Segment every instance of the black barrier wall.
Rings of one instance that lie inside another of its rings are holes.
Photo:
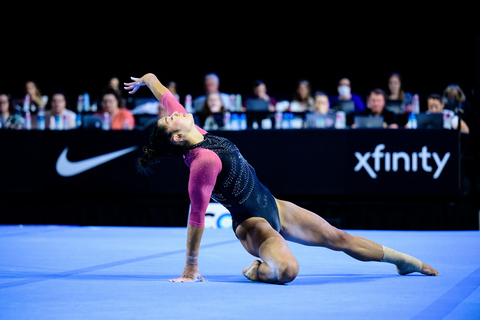
[[[258,177],[275,195],[414,196],[456,196],[458,192],[459,166],[458,157],[458,132],[442,130],[303,130],[214,132],[229,139],[237,145],[246,159],[256,169]],[[134,194],[143,193],[161,196],[187,193],[188,170],[181,157],[165,159],[154,167],[153,174],[149,178],[136,173],[135,160],[141,153],[142,146],[148,143],[148,133],[137,131],[132,132],[118,131],[103,132],[73,131],[62,132],[50,131],[35,131],[11,132],[1,132],[1,147],[8,155],[0,159],[3,168],[7,168],[3,179],[8,182],[0,186],[1,193],[68,194],[90,195],[95,194]]]
[[[213,132],[229,139],[237,145],[244,156],[255,169],[260,180],[280,199],[292,200],[325,217],[338,226],[350,228],[397,228],[450,229],[478,228],[478,224],[468,211],[467,218],[452,218],[465,208],[458,207],[461,178],[458,132],[443,130],[285,130],[260,131],[247,130]],[[142,146],[148,143],[149,132],[129,131],[1,131],[0,147],[5,156],[0,157],[3,170],[0,201],[1,205],[0,223],[34,223],[186,226],[189,201],[187,192],[188,170],[181,157],[165,159],[155,166],[151,176],[146,177],[136,173],[135,160],[140,155]],[[413,212],[417,216],[424,212],[428,223],[404,223]],[[396,222],[381,223],[390,212],[395,212]],[[373,216],[383,213],[384,217],[379,220]],[[438,221],[431,223],[433,214]],[[408,201],[421,201],[415,204]]]

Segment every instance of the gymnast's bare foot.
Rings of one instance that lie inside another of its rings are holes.
[[[420,272],[425,275],[432,276],[439,276],[439,274],[437,270],[433,268],[429,265],[425,263],[422,263],[422,268]]]
[[[242,269],[242,274],[247,278],[253,281],[257,281],[256,277],[258,268],[262,262],[259,260],[254,260],[249,266]]]

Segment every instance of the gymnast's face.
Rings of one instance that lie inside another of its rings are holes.
[[[184,133],[184,134],[190,132],[194,125],[193,114],[183,114],[178,112],[174,112],[173,114],[164,117],[158,120],[158,124],[165,127],[170,129],[175,132]]]

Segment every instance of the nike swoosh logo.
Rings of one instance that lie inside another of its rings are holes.
[[[59,156],[56,163],[56,170],[59,175],[63,177],[69,177],[74,176],[89,170],[122,156],[135,150],[139,147],[137,146],[133,146],[131,147],[109,153],[86,159],[74,162],[72,162],[67,159],[68,147],[65,148]]]

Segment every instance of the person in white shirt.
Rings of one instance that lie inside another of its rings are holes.
[[[427,114],[428,113],[432,114],[437,113],[449,114],[452,119],[451,120],[452,129],[457,130],[459,125],[459,119],[460,121],[460,130],[462,133],[469,134],[469,129],[466,123],[457,116],[455,115],[453,111],[445,109],[445,104],[442,98],[439,94],[432,94],[427,98],[428,108]]]
[[[55,91],[51,96],[48,102],[48,104],[51,108],[45,111],[45,120],[46,128],[54,129],[55,127],[54,116],[59,115],[60,117],[60,125],[61,129],[65,130],[76,129],[76,113],[68,109],[67,108],[67,99],[65,93],[61,91]],[[64,118],[67,117],[66,123],[68,124],[66,128],[64,127],[65,123]]]
[[[230,95],[223,93],[219,91],[219,87],[220,81],[218,76],[214,73],[210,73],[205,76],[204,81],[205,95],[200,96],[194,99],[193,104],[194,109],[195,113],[199,113],[203,108],[206,97],[206,95],[212,92],[219,92],[221,99],[224,106],[227,111],[231,109]]]

